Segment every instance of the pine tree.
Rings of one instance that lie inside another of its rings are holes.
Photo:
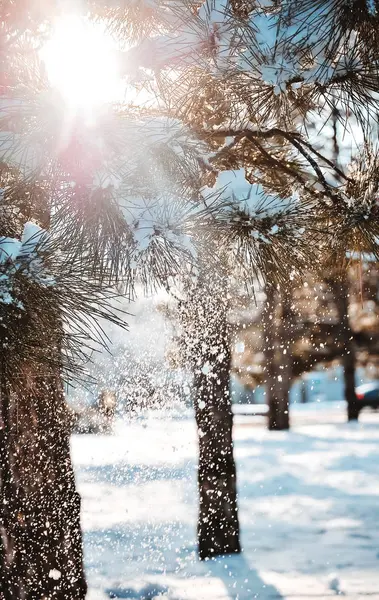
[[[234,264],[229,271],[252,286],[259,278],[281,284],[284,291],[288,276],[296,277],[305,265],[323,270],[330,260],[341,269],[347,251],[369,251],[377,254],[378,209],[376,194],[377,178],[375,167],[369,162],[369,138],[376,139],[375,128],[370,128],[375,118],[378,69],[376,46],[377,15],[372,6],[363,2],[352,7],[350,2],[311,1],[259,3],[209,0],[205,2],[157,2],[149,6],[149,28],[144,28],[142,42],[138,39],[141,32],[136,28],[136,44],[128,54],[129,63],[133,61],[133,75],[147,76],[166,114],[182,123],[207,148],[200,163],[203,171],[197,190],[206,205],[207,193],[218,192],[225,205],[213,204],[214,225],[219,228],[222,250]],[[337,164],[330,149],[317,147],[317,133],[337,110],[342,126],[348,133],[360,128],[366,142],[354,152],[361,157],[354,175]],[[212,393],[203,394],[201,401],[212,406]],[[196,301],[204,310],[207,304],[200,293]],[[132,8],[128,13],[129,23],[137,20]],[[209,418],[207,432],[211,438],[214,425]],[[217,364],[214,358],[210,371],[216,372]],[[199,351],[199,365],[204,359]],[[199,433],[205,433],[203,422]]]
[[[155,75],[159,98],[168,114],[184,123],[209,149],[204,158],[202,183],[210,190],[218,190],[229,205],[214,213],[214,221],[223,227],[222,246],[240,269],[239,276],[252,285],[258,277],[280,283],[284,292],[289,271],[294,275],[305,265],[322,270],[330,263],[343,269],[344,257],[348,251],[369,251],[378,255],[376,240],[378,228],[377,171],[369,157],[369,138],[376,140],[374,121],[377,107],[375,93],[378,82],[377,41],[378,15],[370,3],[361,3],[318,1],[258,3],[210,0],[206,2],[178,2],[171,6],[162,2],[153,5],[163,23],[163,35],[153,28],[132,51],[136,70],[140,52],[141,76],[150,67]],[[359,128],[366,142],[355,151],[360,166],[351,172],[337,164],[328,148],[318,148],[317,133],[336,112],[347,135]],[[277,379],[275,386],[282,405],[286,406],[285,391]],[[211,392],[208,398],[203,393],[202,402],[211,406]],[[207,432],[211,436],[214,425],[209,418]],[[310,132],[315,120],[316,136]],[[273,414],[272,427],[278,420]],[[203,422],[199,433],[205,434]],[[214,359],[211,371],[218,366]],[[273,408],[279,399],[272,399]]]
[[[94,263],[84,255],[77,255],[77,249],[65,246],[65,238],[41,228],[46,222],[46,206],[51,190],[45,181],[25,182],[18,172],[3,166],[1,173],[2,197],[1,210],[0,265],[1,272],[0,305],[1,322],[0,329],[0,399],[1,403],[0,454],[1,521],[2,527],[0,562],[0,589],[4,599],[33,598],[43,594],[52,598],[83,598],[86,591],[82,559],[80,517],[80,500],[76,490],[69,449],[70,422],[63,392],[62,375],[80,378],[80,359],[83,354],[84,335],[88,335],[86,343],[101,344],[103,340],[96,334],[91,336],[88,329],[101,317],[122,324],[117,316],[112,314],[109,303],[114,293],[101,286],[101,280],[93,274]]]
[[[69,449],[70,422],[63,392],[63,381],[86,378],[85,365],[89,351],[106,343],[99,321],[105,319],[124,326],[124,316],[111,308],[116,294],[113,287],[117,282],[127,294],[132,294],[136,277],[146,285],[165,283],[191,255],[186,247],[188,233],[203,216],[198,204],[178,191],[178,183],[186,189],[191,178],[191,148],[186,149],[186,162],[175,156],[171,143],[181,146],[175,135],[167,134],[167,120],[129,112],[127,116],[118,106],[104,107],[91,123],[83,113],[68,116],[64,100],[48,81],[38,52],[52,16],[31,7],[31,13],[15,14],[10,2],[4,9],[4,51],[1,58],[4,76],[0,120],[1,143],[0,318],[0,409],[0,481],[1,493],[0,590],[5,599],[45,597],[52,598],[85,598],[86,588],[83,567],[80,522],[80,500],[76,490]],[[133,147],[133,141],[139,143],[139,152]]]

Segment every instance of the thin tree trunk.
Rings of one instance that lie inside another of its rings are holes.
[[[272,285],[266,285],[266,306],[264,310],[264,324],[266,371],[266,391],[269,410],[268,415],[268,430],[286,430],[290,428],[289,407],[289,394],[292,377],[292,359],[291,352],[293,316],[291,306],[291,296],[287,293],[282,293],[280,322],[278,327],[276,321],[276,312],[278,297],[276,292]]]
[[[339,324],[339,339],[342,349],[342,362],[344,374],[344,393],[347,404],[347,415],[348,421],[358,420],[359,412],[359,405],[355,390],[356,352],[348,313],[349,309],[348,286],[347,276],[345,274],[330,282],[332,287],[335,300]]]
[[[208,326],[210,330],[210,343],[207,351],[202,353],[203,366],[195,373],[195,408],[199,442],[198,486],[199,492],[198,541],[200,558],[205,559],[213,556],[240,552],[239,527],[237,504],[236,469],[233,452],[233,441],[232,437],[233,419],[229,386],[230,382],[230,365],[231,359],[229,329],[225,312],[216,316],[215,322],[211,323],[215,315],[210,315]]]
[[[275,429],[285,430],[290,428],[290,419],[289,398],[292,379],[292,347],[293,339],[294,317],[292,306],[292,295],[289,290],[281,290],[281,315],[279,329],[279,342],[276,355],[277,370],[278,374],[277,379],[278,414]]]
[[[3,368],[0,373],[2,381],[1,398],[0,481],[2,500],[0,507],[1,522],[0,555],[0,598],[7,600],[53,600],[80,600],[85,598],[86,586],[83,569],[80,520],[80,499],[76,490],[70,454],[66,407],[59,379],[49,378],[23,382],[23,392],[17,393],[9,387]]]
[[[301,403],[307,403],[307,385],[305,380],[304,377],[301,381],[301,388],[300,392],[301,396]]]
[[[330,282],[334,293],[339,323],[339,340],[343,348],[342,361],[344,376],[344,393],[347,404],[347,415],[348,421],[358,420],[359,412],[359,408],[355,390],[356,353],[349,318],[349,293],[348,274],[346,270],[339,273],[335,273]],[[338,109],[334,109],[332,117],[333,128],[334,154],[335,165],[339,164],[340,151],[337,128],[339,113]]]
[[[266,302],[263,313],[264,348],[265,354],[266,390],[266,395],[268,407],[268,428],[272,430],[277,422],[277,415],[278,409],[276,397],[276,379],[277,377],[275,355],[276,339],[275,311],[276,305],[276,293],[275,288],[271,285],[266,285]]]

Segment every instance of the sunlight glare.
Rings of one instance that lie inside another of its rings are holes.
[[[41,57],[45,65],[49,79],[52,85],[58,89],[72,107],[92,108],[116,99],[120,86],[120,80],[117,48],[112,38],[100,25],[92,23],[83,17],[75,16],[71,16],[58,19],[56,23],[52,36],[41,52]]]

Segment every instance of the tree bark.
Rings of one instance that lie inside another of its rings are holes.
[[[280,302],[278,295],[272,285],[266,285],[266,305],[263,316],[264,324],[266,368],[266,390],[268,406],[268,430],[286,430],[290,428],[289,402],[289,394],[292,377],[292,358],[291,353],[293,315],[291,307],[291,295],[285,291],[281,295],[281,313],[279,317],[279,327],[277,324],[276,315],[277,303]]]
[[[349,292],[347,275],[343,274],[331,282],[331,284],[335,300],[339,324],[339,329],[338,340],[341,346],[342,354],[342,363],[344,374],[344,394],[347,404],[347,415],[348,421],[358,420],[359,414],[359,405],[356,394],[355,389],[356,355],[356,351],[349,319]]]
[[[70,457],[69,434],[66,406],[59,378],[34,378],[31,384],[27,378],[17,384],[17,391],[11,387],[5,365],[1,365],[0,374],[1,380],[0,483],[2,498],[0,505],[1,532],[0,543],[0,598],[7,600],[68,600],[81,600],[85,598],[86,585],[84,576],[80,520],[80,499],[75,487],[74,475]]]
[[[236,469],[233,451],[233,417],[229,386],[230,382],[230,368],[231,358],[229,329],[226,312],[220,307],[221,313],[210,315],[208,325],[209,343],[206,351],[202,352],[202,364],[196,371],[194,380],[195,392],[195,410],[199,444],[198,486],[199,494],[198,536],[199,556],[202,560],[213,556],[240,552],[239,529],[237,506],[237,492]]]
[[[347,415],[348,421],[353,421],[358,420],[359,414],[359,407],[355,389],[356,355],[354,342],[349,319],[349,289],[348,274],[346,268],[340,272],[334,273],[330,281],[334,295],[339,323],[339,341],[342,347],[342,362],[344,374],[344,393],[347,404]],[[340,156],[340,148],[338,142],[337,128],[339,113],[338,109],[334,109],[332,117],[334,136],[334,154],[335,164],[338,165]]]
[[[59,308],[53,286],[50,296],[46,288],[41,296],[39,286],[22,275],[14,278],[15,298],[21,301],[22,310],[12,304],[0,304],[0,600],[84,600],[87,590],[83,566],[82,538],[80,522],[80,497],[76,490],[69,443],[71,424],[64,397],[61,376],[62,357],[61,353],[62,327]],[[36,221],[47,231],[50,227],[50,208],[47,196],[38,196],[37,205],[30,201],[38,195],[31,193],[18,207],[28,220]],[[1,222],[1,235],[13,237],[22,233],[10,230],[6,219]]]

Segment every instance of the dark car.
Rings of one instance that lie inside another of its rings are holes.
[[[356,388],[356,395],[358,400],[359,406],[359,411],[366,407],[374,409],[379,409],[379,382],[372,382],[370,383],[364,384]]]

